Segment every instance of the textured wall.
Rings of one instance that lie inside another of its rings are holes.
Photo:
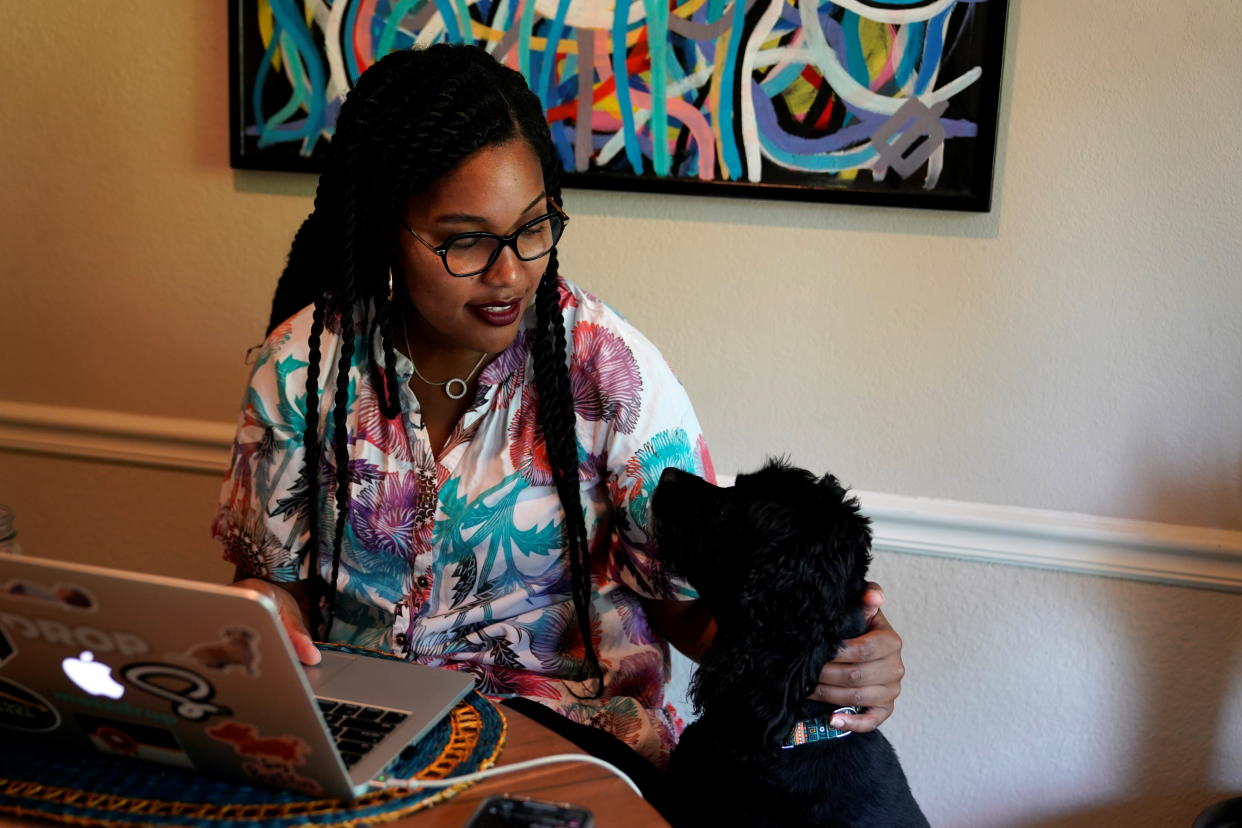
[[[861,489],[1242,529],[1242,293],[1236,81],[1242,77],[1242,2],[1208,0],[1188,6],[1147,0],[1030,0],[1012,3],[995,210],[987,215],[569,191],[566,205],[576,219],[562,247],[566,271],[631,317],[668,355],[695,399],[722,472],[744,470],[774,452],[837,474]],[[0,67],[6,123],[0,148],[0,398],[221,421],[232,420],[244,380],[243,351],[257,339],[289,239],[309,208],[314,181],[299,175],[232,172],[227,165],[227,35],[223,5],[214,3],[0,3]],[[969,563],[882,555],[875,574],[888,588],[894,622],[907,638],[908,686],[890,730],[918,792],[939,824],[1186,824],[1194,810],[1242,786],[1239,596]],[[0,499],[15,505],[28,550],[219,578],[205,535],[216,485],[211,477],[0,454]]]
[[[874,572],[892,596],[891,620],[903,635],[909,678],[892,722],[885,728],[933,825],[947,826],[1124,826],[1139,828],[1189,825],[1206,804],[1242,792],[1242,596],[1002,566],[880,554]]]
[[[883,729],[897,751],[914,792],[933,826],[1037,826],[1157,828],[1188,825],[1210,803],[1242,793],[1242,596],[1043,571],[879,553],[872,571],[893,598],[885,613],[904,637],[904,660],[909,672],[894,715]],[[675,659],[678,690],[690,676],[690,661]],[[682,710],[684,697],[672,696]]]

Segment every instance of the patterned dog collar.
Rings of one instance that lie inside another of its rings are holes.
[[[832,713],[813,718],[800,720],[796,722],[781,746],[782,749],[789,749],[798,746],[828,739],[841,738],[850,735],[850,731],[832,728],[829,723],[832,716],[840,713],[856,715],[860,711],[854,707],[848,706],[835,709]]]

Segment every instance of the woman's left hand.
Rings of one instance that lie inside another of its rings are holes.
[[[902,641],[880,610],[885,597],[879,584],[868,583],[863,599],[864,611],[868,619],[868,629],[863,635],[846,641],[836,657],[822,668],[817,685],[809,698],[837,706],[852,706],[863,710],[858,715],[835,714],[831,721],[831,727],[856,732],[869,732],[874,730],[892,714],[894,703],[899,694],[905,671],[901,656]]]

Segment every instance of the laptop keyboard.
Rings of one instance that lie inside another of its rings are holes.
[[[317,701],[345,764],[350,768],[355,764],[398,725],[407,718],[407,714],[396,711],[359,705],[320,698]]]

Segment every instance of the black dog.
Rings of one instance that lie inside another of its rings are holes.
[[[691,684],[691,697],[702,716],[687,728],[669,763],[669,783],[678,801],[677,824],[763,826],[927,826],[891,744],[878,731],[837,737],[825,724],[835,707],[808,699],[822,665],[834,658],[843,641],[866,631],[861,601],[870,554],[870,524],[835,479],[772,462],[756,473],[738,476],[733,489],[717,488],[692,475],[671,468],[663,474],[651,507],[661,557],[696,588],[717,621],[717,633]],[[781,746],[802,722],[800,734],[828,737],[787,748]]]

